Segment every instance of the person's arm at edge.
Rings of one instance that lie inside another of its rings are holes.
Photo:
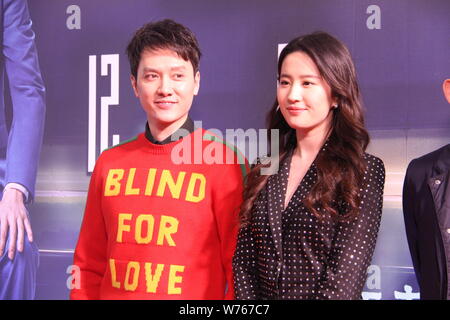
[[[403,187],[402,200],[403,213],[406,233],[409,249],[415,272],[419,285],[420,283],[420,273],[418,272],[420,269],[420,262],[418,253],[417,248],[417,229],[415,209],[417,205],[414,200],[417,196],[415,191],[414,184],[413,173],[416,169],[415,168],[415,160],[412,160],[408,166],[406,173]]]
[[[15,188],[9,188],[5,190],[0,205],[0,254],[3,252],[8,231],[10,232],[10,243],[8,255],[11,260],[15,255],[16,245],[19,252],[23,251],[25,231],[29,241],[33,242],[33,234],[24,202],[33,199],[37,168],[42,141],[45,112],[45,90],[40,72],[36,49],[34,42],[34,33],[31,28],[31,22],[26,1],[21,0],[3,1],[3,53],[6,72],[8,76],[13,106],[13,120],[9,134],[5,178],[5,184],[14,183],[22,185],[29,192],[28,196]]]

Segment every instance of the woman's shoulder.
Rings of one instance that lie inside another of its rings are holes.
[[[364,159],[366,162],[367,167],[367,171],[374,171],[378,172],[383,175],[385,175],[385,166],[383,161],[378,157],[368,153],[364,153]]]
[[[384,163],[381,158],[378,157],[369,153],[364,152],[364,159],[369,163],[376,165],[380,165],[384,166]]]

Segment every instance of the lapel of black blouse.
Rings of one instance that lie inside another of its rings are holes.
[[[292,154],[292,150],[284,161],[279,166],[279,172],[269,177],[267,184],[268,215],[270,228],[277,253],[279,257],[283,257],[282,242],[282,216],[284,209],[284,203],[285,199]],[[300,188],[304,188],[304,194],[308,193],[311,189],[313,185],[305,186],[305,180],[309,180],[310,177],[316,173],[316,158],[300,183]],[[326,151],[330,138],[327,138],[319,153]]]
[[[284,161],[280,164],[278,173],[270,176],[267,183],[268,191],[267,195],[268,205],[267,209],[268,213],[269,223],[275,247],[278,255],[282,258],[282,213],[284,209],[284,200],[287,184],[287,178],[283,178],[289,171],[292,154],[291,152]]]

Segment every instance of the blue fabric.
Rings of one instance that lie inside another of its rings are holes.
[[[0,259],[0,300],[31,300],[35,298],[36,284],[36,275],[39,263],[39,253],[37,245],[33,242],[31,244],[25,236],[24,247],[23,253],[16,251],[13,261],[8,258],[9,236],[8,238],[4,252]]]
[[[27,2],[23,0],[0,0],[3,14],[0,18],[0,35],[2,42],[2,55],[0,55],[0,191],[9,182],[19,183],[27,188],[30,193],[30,198],[34,198],[35,185],[38,163],[42,142],[45,114],[45,90],[41,76],[34,39],[35,35],[31,28],[32,24],[28,10]],[[8,78],[13,109],[13,117],[10,129],[8,132],[5,118],[4,91],[5,71]]]
[[[45,113],[45,90],[41,76],[34,39],[35,35],[31,28],[32,24],[29,14],[26,0],[0,0],[1,11],[0,18],[0,47],[2,51],[0,55],[0,199],[5,185],[10,182],[21,183],[29,192],[29,200],[34,198],[37,168],[42,143]],[[34,299],[36,284],[36,273],[39,259],[37,246],[25,238],[23,254],[16,251],[15,259],[11,262],[8,257],[9,236],[3,255],[0,260],[0,299]],[[9,131],[6,123],[4,97],[5,73],[8,79],[13,110],[13,117]]]

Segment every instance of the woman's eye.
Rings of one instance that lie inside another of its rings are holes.
[[[303,84],[303,85],[307,87],[307,86],[311,86],[313,83],[308,81],[304,81]]]

